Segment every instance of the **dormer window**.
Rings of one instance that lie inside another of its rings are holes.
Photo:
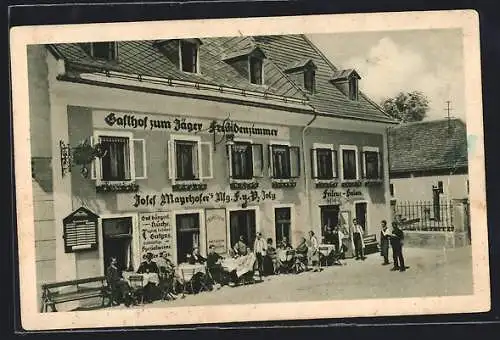
[[[335,84],[349,99],[349,100],[356,101],[359,99],[359,88],[358,83],[361,78],[355,70],[351,69],[345,70],[339,70],[335,72],[331,80],[331,82]]]
[[[249,56],[249,67],[250,81],[252,84],[261,85],[263,84],[263,60],[260,58],[251,56],[250,58]]]
[[[358,92],[359,94],[358,85],[358,79],[355,77],[351,77],[349,80],[349,99],[355,101],[359,100],[358,99]]]
[[[199,73],[199,52],[198,54],[199,45],[197,42],[193,42],[185,40],[180,40],[180,64],[182,72],[195,73]]]
[[[304,71],[304,89],[310,93],[312,93],[311,94],[315,92],[315,70],[313,69],[308,69]]]
[[[252,45],[245,48],[233,51],[225,55],[222,59],[236,70],[241,76],[246,78],[251,84],[262,85],[265,83],[264,78],[264,60],[266,56],[262,50],[258,46]]]
[[[311,94],[315,92],[316,87],[315,80],[315,74],[316,66],[312,60],[313,59],[304,59],[295,61],[290,64],[285,68],[285,72],[290,78],[293,81],[307,92]]]
[[[118,54],[116,42],[94,42],[90,43],[86,43],[81,45],[82,47],[92,58],[104,60],[108,61],[112,61],[117,59],[117,54]]]

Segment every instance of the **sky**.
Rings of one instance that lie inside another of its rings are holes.
[[[361,78],[359,85],[361,90],[372,99],[378,103],[385,98],[394,96],[401,92],[410,92],[416,90],[423,92],[430,101],[430,109],[425,120],[442,119],[446,117],[446,101],[451,101],[451,116],[465,120],[464,103],[464,82],[462,36],[460,29],[440,29],[438,30],[380,31],[376,32],[357,32],[329,34],[317,34],[308,36],[335,66],[342,69],[353,68],[360,74]]]

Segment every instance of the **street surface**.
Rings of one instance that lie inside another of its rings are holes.
[[[264,278],[264,282],[243,286],[233,287],[225,286],[217,290],[187,296],[183,299],[179,298],[174,301],[159,301],[143,306],[135,306],[129,308],[163,308],[173,306],[184,306],[284,302],[354,299],[444,296],[463,295],[472,294],[472,268],[471,247],[457,249],[435,250],[412,248],[405,248],[404,252],[406,265],[410,267],[406,272],[390,272],[392,265],[382,266],[382,258],[378,253],[369,255],[365,261],[358,261],[351,259],[343,261],[347,265],[327,267],[321,272],[307,272],[299,274],[286,274]],[[118,309],[127,308],[122,305],[111,308]]]

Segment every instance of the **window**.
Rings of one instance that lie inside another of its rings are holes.
[[[391,183],[389,187],[390,192],[390,196],[393,197],[394,197],[394,184]]]
[[[114,182],[124,182],[147,178],[145,139],[133,139],[131,134],[125,133],[119,134],[115,132],[109,133],[97,132],[91,140],[91,145],[96,139],[100,144],[105,152],[103,158],[97,158],[92,165],[92,179],[97,179],[101,181]]]
[[[364,159],[363,160],[363,177],[367,179],[381,179],[380,162],[380,158],[379,149],[375,147],[364,147],[363,150]]]
[[[212,170],[213,166],[212,153],[212,147],[210,142],[201,142],[199,138],[195,138],[182,136],[171,136],[171,140],[168,141],[169,157],[169,176],[174,182],[179,181],[200,181],[200,180],[212,178]]]
[[[263,83],[263,63],[262,59],[255,57],[249,57],[249,64],[250,82],[253,84],[262,85]]]
[[[185,41],[180,41],[181,66],[181,70],[185,72],[194,73],[198,73],[198,44],[193,42]]]
[[[358,79],[355,77],[350,77],[349,80],[349,99],[355,101],[359,100],[358,99]]]
[[[271,168],[271,177],[275,179],[285,179],[296,178],[300,176],[300,151],[299,147],[291,146],[287,145],[271,144],[269,147],[269,151],[270,159],[269,163]]]
[[[312,177],[315,179],[325,180],[329,180],[337,178],[337,152],[333,149],[333,145],[325,144],[315,144],[312,150]]]
[[[276,244],[278,244],[285,238],[290,243],[291,218],[291,207],[284,207],[282,208],[275,208],[275,230]]]
[[[340,146],[341,152],[342,174],[342,180],[355,180],[359,178],[358,169],[358,165],[357,167],[358,162],[357,147],[355,146]]]
[[[246,142],[240,141],[228,146],[229,148],[230,178],[235,179],[252,179],[255,177],[262,177],[263,163],[263,159],[262,144],[253,144],[250,142]]]
[[[193,248],[197,247],[198,249],[200,246],[200,219],[198,213],[193,213],[191,214],[180,214],[176,215],[176,223],[177,257],[178,263],[187,261],[187,255],[192,253]]]
[[[93,58],[100,59],[108,60],[109,61],[118,59],[117,58],[117,46],[115,42],[95,42],[90,44],[90,53]]]
[[[315,92],[315,71],[312,69],[308,69],[304,71],[304,88],[311,94]]]

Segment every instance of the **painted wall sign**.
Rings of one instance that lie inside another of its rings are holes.
[[[84,207],[80,207],[69,215],[63,219],[63,233],[65,252],[67,253],[85,250],[93,250],[97,249],[97,224],[99,216]]]
[[[105,111],[96,110],[92,113],[93,124],[95,128],[109,128],[133,130],[160,131],[167,131],[177,133],[185,133],[189,134],[202,133],[211,133],[215,132],[219,134],[227,133],[231,133],[236,136],[255,137],[268,137],[289,139],[289,128],[285,127],[269,125],[252,122],[226,122],[208,119],[198,118],[192,118],[188,115],[182,116],[158,115],[150,114],[128,113]]]
[[[339,199],[343,198],[348,199],[352,197],[364,196],[363,192],[357,189],[338,190],[330,189],[325,189],[322,193],[322,198],[325,199],[333,199],[337,198]]]
[[[141,251],[141,262],[145,257],[146,253],[151,252],[156,258],[163,252],[167,252],[169,258],[173,261],[175,261],[173,231],[171,225],[170,212],[153,212],[151,213],[143,213],[139,214],[140,247]]]
[[[209,247],[209,246],[213,245],[215,247],[215,251],[220,254],[224,254],[227,253],[227,244],[226,221],[226,210],[223,208],[219,209],[206,209],[205,214],[205,219],[207,246],[207,252]]]
[[[251,190],[249,191],[219,192],[187,193],[167,193],[145,194],[136,194],[129,196],[131,197],[130,206],[135,208],[146,207],[161,207],[173,205],[179,205],[185,207],[207,204],[219,203],[222,204],[243,202],[252,203],[258,203],[264,201],[272,201],[276,200],[276,195],[273,191],[267,190]]]

